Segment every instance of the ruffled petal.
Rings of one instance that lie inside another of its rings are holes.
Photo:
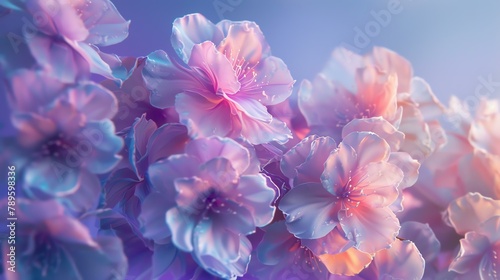
[[[362,203],[356,208],[352,208],[349,214],[345,211],[340,211],[339,216],[340,224],[348,239],[356,242],[355,247],[364,252],[373,253],[385,248],[389,248],[396,238],[400,228],[399,221],[392,211],[388,207],[376,208],[367,207]]]
[[[399,150],[401,144],[404,140],[405,136],[402,132],[398,131],[393,125],[381,117],[371,117],[373,118],[355,119],[353,120],[343,127],[342,132],[342,137],[345,138],[349,134],[353,132],[361,132],[363,131],[372,132],[376,134],[383,139],[388,143],[392,152],[395,152]]]
[[[224,36],[220,29],[216,27],[213,23],[200,14],[196,13],[187,15],[181,18],[177,18],[173,23],[171,42],[174,49],[182,60],[186,63],[188,62],[194,45],[207,41],[210,41],[218,45]]]
[[[325,164],[331,152],[336,149],[336,143],[332,138],[328,137],[319,137],[311,143],[310,151],[309,154],[304,162],[296,167],[297,172],[297,176],[294,180],[294,185],[298,185],[302,183],[311,182],[320,182],[322,173],[325,169]]]
[[[166,198],[174,199],[175,193],[174,180],[177,178],[188,177],[192,177],[198,172],[198,168],[200,164],[198,159],[196,158],[185,155],[171,155],[168,159],[159,161],[150,165],[147,172],[149,181],[154,189],[164,194]]]
[[[417,280],[422,279],[424,273],[425,261],[417,248],[413,242],[407,240],[403,241],[397,240],[392,244],[391,248],[382,250],[376,253],[374,260],[373,259],[378,271],[378,275],[380,279],[406,279]]]
[[[228,138],[212,137],[194,140],[188,143],[186,147],[186,153],[191,156],[198,158],[203,163],[215,158],[224,158],[230,161],[233,167],[239,174],[243,174],[250,164],[250,154],[247,149],[233,140]]]
[[[299,238],[304,239],[313,239],[322,237],[329,233],[337,224],[336,213],[336,199],[332,194],[325,190],[321,184],[317,183],[306,183],[292,188],[289,192],[284,195],[279,204],[279,208],[285,213],[287,227],[289,231]]]
[[[479,269],[479,265],[483,256],[485,252],[490,246],[490,242],[486,237],[475,232],[468,232],[465,234],[465,238],[460,240],[460,250],[457,256],[451,263],[449,269],[460,274],[473,273],[478,276],[479,276]],[[480,279],[479,277],[475,279]]]
[[[478,229],[479,225],[494,216],[500,216],[500,201],[485,197],[478,193],[470,193],[455,200],[450,203],[447,209],[448,219],[455,229],[457,233],[461,234]]]
[[[355,190],[360,190],[359,199],[365,205],[376,208],[390,206],[397,198],[399,193],[398,190],[398,186],[403,178],[404,174],[398,167],[390,163],[384,162],[372,162],[355,171],[355,172],[352,176],[352,184]],[[351,193],[351,196],[355,199],[357,198],[356,193]]]
[[[241,22],[233,22],[233,24],[229,25],[226,36],[218,46],[218,51],[224,54],[231,63],[239,75],[241,80],[245,74],[250,78],[254,67],[264,58],[270,55],[270,48],[265,40],[264,36],[259,27],[255,22],[243,21]]]
[[[410,62],[395,52],[383,47],[374,47],[372,53],[368,58],[368,62],[369,61],[378,67],[383,71],[390,73],[396,73],[398,80],[397,93],[406,93],[410,92],[410,87],[412,90],[410,83],[413,73],[412,67]]]
[[[344,252],[337,254],[328,254],[320,255],[319,258],[322,262],[327,268],[330,273],[348,276],[354,276],[360,272],[372,262],[372,257],[370,254],[360,251],[353,247]]]
[[[425,224],[413,221],[409,221],[405,222],[401,225],[401,229],[398,236],[403,239],[412,241],[417,247],[419,251],[427,262],[434,260],[438,255],[442,246],[433,231],[428,224]]]
[[[383,139],[375,133],[367,132],[354,132],[344,137],[342,142],[344,145],[348,145],[353,148],[356,152],[357,156],[357,167],[361,168],[362,167],[372,162],[376,162],[387,161],[389,158],[391,150],[389,144]]]
[[[419,77],[415,77],[411,79],[411,99],[417,103],[418,107],[421,112],[423,116],[425,121],[429,121],[434,120],[444,114],[445,108],[440,102],[433,92],[429,85],[426,81]]]
[[[242,95],[246,98],[251,98],[257,100],[266,106],[278,104],[285,101],[292,93],[292,88],[294,81],[285,63],[281,59],[271,56],[260,61],[251,76],[249,73],[247,77],[240,77],[240,82],[242,85],[238,95]]]
[[[339,148],[330,154],[325,163],[324,171],[321,176],[321,180],[323,185],[330,193],[335,194],[343,190],[343,188],[348,182],[351,176],[351,172],[354,171],[357,163],[357,155],[355,150],[350,146],[343,143],[339,143]]]
[[[232,200],[233,200],[244,205],[252,215],[256,226],[259,227],[263,227],[272,221],[276,208],[272,204],[276,195],[275,191],[267,186],[267,180],[263,175],[259,174],[260,175],[249,175],[241,176],[238,184],[234,192]]]
[[[224,137],[238,136],[238,118],[231,113],[231,108],[229,103],[220,99],[215,102],[212,102],[201,95],[195,94],[179,93],[175,99],[175,108],[180,118],[180,122],[187,126],[189,133],[192,138],[208,137],[214,135]]]
[[[193,238],[194,230],[197,225],[197,221],[194,217],[189,215],[183,211],[176,207],[174,207],[166,212],[166,223],[171,232],[172,236],[172,241],[176,246],[178,248],[184,251],[190,252],[194,250]]]
[[[275,141],[281,144],[288,142],[292,137],[292,133],[285,123],[275,118],[274,118],[269,122],[265,122],[254,119],[244,114],[242,114],[240,118],[241,128],[241,135],[245,138],[251,143],[255,145],[269,143]]]
[[[107,0],[94,0],[90,2],[83,1],[73,7],[80,13],[80,17],[89,31],[89,35],[85,40],[85,42],[101,46],[107,46],[119,43],[127,38],[130,21],[126,21],[121,15],[111,1]],[[63,23],[67,25],[69,23]]]
[[[197,92],[204,88],[196,80],[188,70],[183,69],[176,65],[164,51],[158,50],[148,55],[142,72],[143,77],[147,88],[151,90],[150,100],[152,105],[158,108],[164,109],[175,105],[175,98],[178,93],[189,91]]]

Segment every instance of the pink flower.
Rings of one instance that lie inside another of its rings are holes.
[[[493,200],[476,193],[470,193],[450,203],[447,211],[449,222],[459,234],[465,234],[465,238],[460,240],[460,250],[457,256],[450,266],[450,270],[460,274],[459,279],[498,279],[500,275],[500,200]]]
[[[391,207],[397,200],[399,195],[398,188],[405,178],[405,174],[400,168],[401,164],[400,159],[391,164],[391,149],[388,143],[377,135],[370,132],[354,132],[345,136],[336,150],[335,143],[330,137],[307,137],[293,149],[285,155],[282,164],[283,173],[292,180],[292,189],[280,200],[279,207],[285,214],[288,230],[300,239],[312,239],[307,246],[318,255],[341,253],[353,246],[363,252],[374,253],[393,243],[399,230],[399,222]]]
[[[375,117],[383,117],[407,136],[401,147],[402,151],[408,152],[415,158],[421,160],[426,157],[444,141],[442,137],[438,137],[441,130],[440,125],[434,120],[443,112],[443,108],[426,82],[419,78],[412,78],[412,69],[409,62],[394,52],[383,48],[374,48],[372,53],[362,56],[342,48],[334,50],[331,58],[325,67],[312,82],[304,79],[299,90],[299,108],[304,115],[313,133],[331,136],[336,140],[340,140],[340,134],[344,126],[352,120]]]
[[[32,15],[34,22],[27,25],[28,34],[24,34],[29,48],[33,56],[39,65],[54,73],[61,81],[70,82],[88,75],[88,71],[113,79],[118,79],[112,69],[121,66],[121,61],[117,56],[106,54],[99,51],[96,46],[109,46],[123,41],[128,35],[128,30],[130,22],[125,20],[109,0],[38,0],[16,1],[9,0],[0,4],[9,8],[26,12]]]
[[[159,108],[166,108],[174,106],[180,117],[180,122],[187,126],[191,137],[196,138],[214,135],[235,138],[243,137],[253,144],[260,144],[275,141],[285,144],[292,135],[284,123],[274,118],[268,111],[266,106],[282,103],[291,93],[293,80],[286,66],[281,59],[270,55],[270,50],[258,25],[249,21],[237,22],[223,21],[215,25],[199,14],[191,14],[179,19],[174,22],[172,41],[174,48],[187,65],[180,65],[162,51],[157,51],[149,55],[143,73],[146,83],[152,91],[151,104]]]
[[[496,100],[490,100],[482,99],[475,113],[471,112],[466,105],[456,98],[452,98],[450,102],[449,115],[450,120],[455,124],[455,128],[447,132],[448,142],[432,156],[424,166],[429,169],[433,179],[432,184],[448,191],[452,194],[443,198],[448,203],[455,198],[462,196],[469,192],[478,192],[486,196],[496,199],[500,199],[500,188],[496,187],[500,184],[500,150],[497,144],[500,140],[498,129],[500,125],[500,102]]]

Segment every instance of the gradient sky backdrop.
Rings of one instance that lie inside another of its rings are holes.
[[[469,1],[439,0],[409,0],[309,1],[287,0],[268,1],[264,0],[199,0],[177,1],[153,0],[114,0],[113,2],[124,17],[131,20],[129,37],[120,44],[102,49],[105,51],[128,56],[144,56],[157,49],[171,51],[170,38],[172,23],[174,19],[189,13],[199,12],[215,23],[224,18],[231,20],[249,20],[257,22],[263,31],[274,55],[284,60],[298,84],[303,78],[312,78],[322,68],[334,47],[350,45],[356,47],[361,45],[355,43],[356,28],[363,30],[375,20],[373,14],[386,9],[391,2],[399,2],[401,11],[392,15],[390,21],[369,39],[369,44],[356,49],[362,53],[367,52],[375,45],[389,48],[408,58],[413,65],[415,75],[422,77],[429,82],[437,96],[446,104],[451,94],[464,98],[472,96],[476,87],[480,84],[479,77],[500,82],[500,1],[494,0]],[[18,20],[8,22],[0,21],[0,36],[4,43],[6,38],[5,31],[12,29]],[[500,98],[500,85],[491,92],[492,97]],[[1,109],[0,118],[5,119],[7,114]]]

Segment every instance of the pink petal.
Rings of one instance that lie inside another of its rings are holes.
[[[238,128],[238,118],[231,113],[231,107],[229,103],[221,99],[215,102],[210,101],[201,95],[194,93],[181,93],[176,95],[175,102],[175,108],[179,116],[180,122],[187,126],[189,134],[192,138],[206,137],[214,135],[225,137],[236,136],[235,132]]]
[[[345,48],[340,48],[336,48],[332,53],[330,58],[321,72],[321,73],[330,80],[344,87],[349,91],[353,93],[358,91],[354,74],[358,68],[362,68],[365,64],[363,57]]]
[[[380,279],[406,279],[417,280],[422,279],[424,273],[425,261],[417,248],[413,242],[406,240],[404,241],[396,240],[389,249],[382,250],[376,253],[374,260],[373,260],[377,268]]]
[[[455,229],[457,233],[461,234],[478,229],[479,225],[487,220],[491,217],[500,215],[500,201],[485,197],[478,193],[468,193],[468,194],[455,200],[449,204],[447,211],[449,220]]]
[[[362,198],[360,200],[362,204],[377,208],[391,205],[398,198],[398,186],[403,178],[403,172],[395,165],[385,162],[373,162],[357,170],[352,176],[352,183],[355,187],[356,190],[360,190]]]
[[[192,52],[188,64],[192,68],[198,69],[204,73],[213,87],[214,95],[220,91],[227,94],[233,94],[238,92],[240,88],[240,84],[231,64],[222,52],[217,51],[214,44],[208,41],[193,46]],[[204,76],[199,78],[205,78]]]
[[[413,75],[411,66],[410,62],[395,52],[385,48],[379,47],[374,47],[371,55],[368,59],[383,71],[389,73],[396,73],[398,80],[397,93],[406,93],[410,92],[410,81]]]
[[[377,208],[366,207],[364,204],[360,204],[357,208],[353,208],[347,216],[345,211],[340,211],[339,216],[340,224],[348,239],[352,240],[356,243],[355,247],[364,252],[370,253],[374,253],[382,249],[387,248],[393,243],[400,228],[399,221],[391,210],[387,207]]]
[[[460,274],[473,273],[478,276],[479,276],[479,265],[483,256],[485,252],[489,247],[490,243],[486,237],[475,232],[469,232],[465,234],[465,238],[460,240],[460,250],[457,256],[450,265],[449,269]],[[475,279],[480,279],[478,277]]]
[[[291,179],[297,176],[296,168],[300,165],[305,162],[311,151],[312,144],[315,140],[319,138],[317,135],[312,135],[305,138],[299,143],[289,150],[283,157],[280,164],[280,168],[284,175]]]
[[[500,149],[498,143],[500,139],[500,131],[497,129],[500,125],[500,103],[495,100],[482,100],[478,109],[479,115],[476,119],[477,120],[471,124],[469,139],[473,146],[484,151],[500,157]]]
[[[224,158],[231,162],[232,167],[240,174],[243,174],[249,166],[250,162],[250,154],[247,149],[233,140],[228,138],[210,137],[209,138],[199,139],[189,142],[186,147],[186,153],[191,156],[198,158],[203,163],[207,162],[212,159],[219,158]]]
[[[267,106],[270,105],[276,105],[286,100],[292,93],[292,88],[294,81],[285,63],[281,59],[271,56],[260,61],[260,62],[255,69],[254,75],[248,75],[242,79],[240,76],[241,89],[238,95],[243,95],[248,98],[256,99],[263,104]]]
[[[374,133],[385,140],[389,145],[392,151],[394,152],[399,150],[401,144],[404,140],[405,135],[401,132],[396,129],[393,125],[381,117],[371,117],[373,118],[355,119],[353,120],[343,127],[342,132],[342,137],[344,138],[352,132],[360,132],[365,131]]]
[[[296,185],[307,182],[320,182],[322,174],[325,168],[325,163],[327,159],[330,154],[336,147],[336,143],[332,138],[328,137],[320,137],[312,141],[309,154],[304,162],[296,167],[298,176],[294,180],[294,185]]]
[[[285,123],[275,118],[274,118],[269,122],[265,122],[253,119],[245,114],[240,115],[241,129],[241,135],[251,143],[255,145],[269,143],[275,141],[281,144],[288,142],[292,137],[292,133]]]
[[[329,254],[320,255],[319,257],[322,262],[327,268],[330,273],[348,276],[354,276],[360,272],[372,262],[372,257],[371,255],[358,250],[353,247],[342,253],[333,255]]]
[[[77,13],[77,11],[73,5],[63,1],[52,1],[48,2],[41,0],[28,2],[28,9],[32,11],[33,15],[41,11],[45,12],[45,16],[50,19],[55,29],[53,31],[71,40],[78,41],[83,41],[88,37],[89,33],[83,21]],[[57,14],[53,12],[57,10]],[[53,36],[57,34],[49,34]]]
[[[171,42],[173,47],[184,62],[188,62],[191,55],[191,52],[194,45],[202,43],[206,41],[210,41],[217,45],[223,38],[223,34],[213,23],[200,14],[196,13],[187,15],[181,18],[177,18],[173,23]]]
[[[388,161],[391,152],[389,144],[383,139],[377,135],[373,133],[367,132],[354,132],[344,137],[342,142],[344,145],[348,145],[353,148],[356,152],[357,156],[357,167],[362,167],[372,162]]]
[[[250,78],[252,75],[253,68],[257,66],[257,63],[270,55],[270,48],[265,39],[258,25],[253,22],[244,21],[242,22],[234,22],[228,28],[226,37],[222,41],[217,48],[220,52],[224,54],[231,63],[240,80],[246,75]]]
[[[358,90],[356,94],[358,104],[357,108],[358,112],[357,114],[358,118],[363,117],[368,117],[381,116],[390,121],[394,120],[397,112],[397,99],[396,90],[398,83],[398,79],[394,74],[390,75],[381,72],[377,69],[372,67],[368,67],[356,70],[356,79]]]
[[[444,114],[445,108],[434,94],[428,83],[423,79],[418,77],[414,77],[411,81],[411,96],[412,100],[416,102],[423,116],[425,121],[435,120],[439,117]]]
[[[247,116],[257,121],[266,122],[272,122],[273,117],[269,112],[268,114],[267,108],[255,99],[250,98],[239,94],[231,96],[231,94],[225,98],[229,100],[234,104],[237,109]]]
[[[351,176],[351,172],[354,171],[357,163],[357,155],[355,150],[350,146],[343,143],[339,143],[339,148],[331,153],[327,159],[325,163],[324,171],[321,176],[321,180],[324,186],[330,193],[334,194],[343,189],[349,181],[349,179]]]
[[[208,89],[204,89],[202,84],[195,79],[196,72],[184,69],[177,65],[170,58],[164,51],[159,50],[148,55],[143,68],[142,74],[145,84],[151,91],[150,102],[151,100],[151,105],[162,109],[174,106],[175,98],[178,93],[191,91],[204,93]]]
[[[477,233],[481,234],[487,237],[492,244],[496,246],[498,246],[498,241],[500,241],[500,215],[498,215],[488,219],[480,225],[478,231],[477,229]]]
[[[411,157],[409,154],[401,152],[393,152],[390,156],[388,162],[399,167],[403,171],[404,177],[399,186],[400,190],[413,186],[416,182],[418,178],[419,174],[420,163]]]

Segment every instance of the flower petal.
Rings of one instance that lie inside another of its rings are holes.
[[[183,69],[179,66],[175,64],[165,52],[159,50],[148,55],[142,72],[143,77],[147,88],[151,90],[150,100],[152,105],[158,108],[164,108],[173,107],[175,103],[175,98],[178,93],[189,91],[193,91],[195,92],[201,88],[201,86],[187,69]]]
[[[176,246],[178,248],[184,251],[189,252],[193,251],[194,248],[193,239],[194,230],[196,226],[196,222],[195,217],[193,217],[176,207],[173,207],[166,212],[166,223],[171,232],[172,236],[172,241]]]
[[[251,76],[252,69],[264,58],[270,55],[270,48],[265,40],[264,36],[259,27],[255,22],[243,21],[241,22],[234,22],[228,28],[226,36],[218,46],[218,51],[225,54],[227,58],[234,66],[236,71],[237,67],[240,77],[245,74]]]
[[[362,202],[357,208],[352,208],[349,214],[346,214],[346,211],[340,211],[339,216],[340,224],[348,239],[352,240],[356,243],[355,247],[364,252],[373,253],[385,248],[389,248],[391,243],[395,240],[400,228],[399,221],[391,210],[387,207],[377,208],[366,207]]]
[[[173,23],[171,42],[174,49],[182,60],[186,63],[188,62],[194,45],[199,44],[205,41],[210,41],[217,45],[223,38],[223,34],[220,29],[202,15],[198,13],[187,15],[181,18],[177,18]]]
[[[352,246],[351,248],[344,252],[337,254],[328,254],[320,255],[319,257],[322,262],[327,268],[330,273],[334,274],[350,276],[354,276],[360,272],[372,262],[372,257],[371,255],[358,250]]]
[[[424,273],[425,261],[417,248],[413,242],[406,240],[404,241],[396,240],[390,248],[382,250],[376,253],[374,260],[374,262],[377,268],[380,279],[406,279],[417,280],[422,279]]]
[[[323,237],[316,239],[302,239],[301,244],[306,246],[317,256],[327,254],[332,255],[341,253],[346,251],[353,247],[354,243],[345,237],[343,231],[336,227]]]
[[[237,136],[238,129],[238,121],[237,117],[231,114],[231,108],[229,103],[221,99],[214,103],[202,96],[194,93],[193,94],[181,93],[175,97],[175,108],[180,117],[180,122],[188,127],[189,134],[193,138],[206,137],[214,135],[225,137]]]
[[[412,241],[417,247],[419,251],[427,262],[434,260],[438,255],[441,248],[441,244],[428,224],[421,223],[412,221],[407,221],[409,222],[405,222],[401,225],[401,229],[398,236],[403,239]]]
[[[455,200],[450,203],[447,209],[449,220],[458,234],[464,234],[467,232],[477,230],[480,224],[494,216],[500,216],[500,201],[485,197],[478,193],[469,193]]]
[[[230,161],[233,167],[239,174],[243,174],[250,164],[250,154],[247,149],[233,140],[228,138],[212,137],[194,140],[188,143],[186,147],[186,152],[187,154],[197,158],[203,163],[215,158],[224,158]]]
[[[243,204],[252,215],[256,226],[259,227],[263,227],[272,221],[276,208],[270,204],[272,204],[276,195],[274,190],[268,187],[266,178],[260,174],[258,175],[245,175],[240,177],[239,183],[234,191],[235,195],[232,199],[237,202]]]
[[[356,151],[357,157],[357,167],[360,168],[372,162],[388,161],[391,150],[389,144],[382,138],[375,133],[367,132],[353,132],[344,137],[342,143],[350,146]]]
[[[372,162],[357,170],[352,176],[352,183],[355,187],[356,190],[359,189],[363,198],[361,200],[364,205],[368,205],[375,208],[390,206],[398,197],[398,186],[404,175],[402,171],[396,166],[390,163],[384,162]]]
[[[336,199],[332,194],[325,190],[321,184],[317,183],[306,183],[292,188],[289,192],[284,195],[279,204],[279,208],[284,212],[288,230],[300,239],[313,239],[322,237],[329,233],[337,224],[336,213]]]
[[[352,132],[360,132],[365,131],[374,133],[385,140],[389,144],[391,151],[395,152],[399,150],[401,144],[404,140],[405,135],[401,132],[396,129],[393,125],[381,117],[373,117],[371,118],[355,119],[351,121],[343,127],[342,132],[342,137],[344,138]]]

